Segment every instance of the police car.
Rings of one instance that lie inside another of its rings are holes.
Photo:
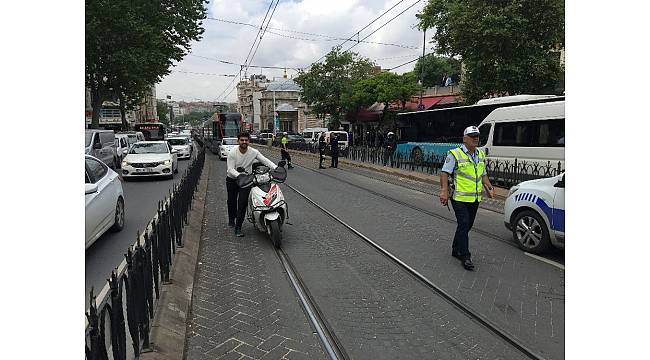
[[[565,215],[565,172],[555,177],[526,181],[512,187],[505,202],[504,215],[505,226],[513,232],[513,236],[521,248],[528,252],[537,254],[542,253],[551,245],[564,249]]]

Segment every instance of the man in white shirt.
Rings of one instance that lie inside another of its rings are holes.
[[[278,166],[265,157],[257,150],[253,148],[249,148],[250,136],[246,131],[238,135],[238,148],[231,150],[227,158],[227,170],[226,185],[228,196],[227,205],[228,203],[228,217],[229,221],[228,226],[235,228],[235,235],[242,238],[244,235],[241,230],[246,212],[251,187],[241,188],[238,186],[236,180],[240,173],[237,169],[241,167],[249,174],[252,173],[252,165],[256,162],[260,162],[271,169],[275,169]]]

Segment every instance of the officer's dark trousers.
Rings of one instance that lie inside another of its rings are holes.
[[[235,229],[241,229],[246,213],[248,202],[248,198],[252,187],[240,188],[235,180],[228,177],[226,179],[226,183],[228,198],[227,202],[228,208],[228,216],[229,222],[235,222]]]
[[[331,167],[336,168],[338,167],[338,151],[334,152],[334,150],[331,155]]]
[[[288,151],[286,150],[281,148],[281,159],[287,161],[288,165],[291,165],[291,157]]]
[[[320,155],[319,163],[319,167],[323,167],[323,162],[325,159],[325,150],[323,149],[319,149],[319,157]]]
[[[474,222],[479,204],[478,200],[472,203],[450,200],[457,220],[457,226],[452,246],[452,254],[459,256],[463,260],[468,259],[472,256],[469,250],[469,241],[468,234],[472,227]]]

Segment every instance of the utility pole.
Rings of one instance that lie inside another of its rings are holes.
[[[420,111],[424,110],[423,99],[422,101],[423,96],[424,86],[423,76],[424,72],[424,61],[426,46],[426,28],[422,30],[424,34],[423,37],[423,52],[421,60],[421,76],[420,80],[421,88],[418,109]]]

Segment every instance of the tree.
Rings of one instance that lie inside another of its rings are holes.
[[[168,127],[170,124],[170,120],[168,115],[169,113],[169,107],[167,103],[161,100],[156,100],[156,104],[157,114],[160,122],[164,124]]]
[[[357,108],[370,106],[376,102],[385,104],[382,116],[382,121],[386,120],[389,104],[393,102],[399,102],[403,110],[407,101],[421,89],[418,84],[414,73],[410,72],[400,75],[390,72],[382,72],[369,78],[358,81],[354,84],[350,102]]]
[[[450,76],[454,83],[458,83],[460,79],[461,68],[460,61],[456,59],[437,56],[434,54],[428,54],[418,60],[413,71],[417,79],[423,78],[423,87],[445,86],[442,82],[444,75]]]
[[[168,74],[174,61],[179,62],[190,49],[190,43],[200,39],[203,32],[201,20],[206,16],[205,0],[194,0],[178,1],[164,0],[159,2],[140,0],[86,0],[85,13],[86,21],[85,44],[86,86],[90,89],[93,112],[91,127],[98,128],[99,112],[104,101],[113,95],[126,102],[122,109],[132,106],[142,99],[143,89],[160,81],[162,77]]]
[[[368,59],[359,57],[355,52],[341,52],[341,48],[337,47],[328,53],[323,63],[316,63],[306,72],[302,72],[295,80],[302,88],[301,99],[310,106],[313,112],[319,117],[331,116],[330,128],[338,129],[342,116],[350,102],[346,100],[352,93],[352,87],[354,83],[369,76],[374,64]]]
[[[462,93],[466,101],[472,103],[488,94],[547,93],[553,91],[561,73],[557,49],[564,47],[564,0],[522,0],[500,1],[458,0],[430,0],[418,16],[420,29],[434,28],[433,40],[437,54],[449,56],[459,55],[465,68]]]

